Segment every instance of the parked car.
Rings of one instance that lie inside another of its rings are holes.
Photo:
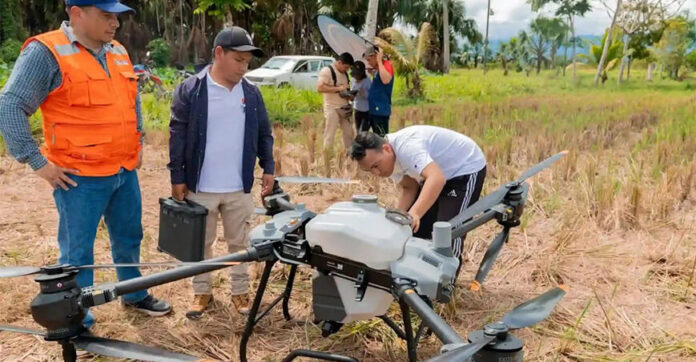
[[[275,56],[271,58],[259,68],[250,71],[245,74],[246,79],[258,86],[267,85],[278,87],[289,86],[300,89],[316,89],[316,84],[318,76],[319,70],[326,66],[330,65],[335,59],[323,56],[289,56]]]

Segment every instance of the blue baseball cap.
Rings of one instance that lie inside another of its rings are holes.
[[[135,10],[127,6],[122,4],[117,0],[66,0],[66,6],[94,6],[106,12],[113,13],[118,13],[131,12],[135,13]]]

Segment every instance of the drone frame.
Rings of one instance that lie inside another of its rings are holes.
[[[406,340],[409,362],[417,361],[417,345],[427,330],[434,333],[444,344],[442,351],[467,353],[465,346],[470,346],[433,310],[431,301],[417,293],[414,281],[402,278],[392,278],[390,271],[373,269],[361,263],[325,253],[318,247],[310,248],[308,242],[302,239],[304,227],[313,216],[309,216],[287,229],[283,240],[259,242],[243,251],[196,263],[188,263],[181,267],[99,287],[76,288],[75,275],[81,267],[65,266],[42,267],[36,280],[41,284],[41,292],[32,303],[32,315],[36,321],[47,329],[46,339],[59,342],[63,347],[63,356],[66,361],[75,361],[75,346],[84,332],[81,321],[86,309],[113,301],[123,295],[220,269],[235,263],[255,261],[266,263],[247,320],[240,344],[240,360],[246,362],[247,345],[255,326],[264,317],[282,300],[282,311],[286,320],[290,320],[289,304],[298,265],[303,264],[330,275],[355,281],[358,299],[368,286],[390,292],[399,303],[403,321],[403,329],[386,316],[378,316],[401,338]],[[520,225],[520,219],[530,186],[523,180],[539,172],[564,155],[560,153],[540,163],[524,173],[520,179],[502,186],[450,220],[452,239],[457,238],[495,218],[503,227],[503,232],[497,235],[489,247],[471,289],[477,291],[505,241],[511,228]],[[270,303],[268,307],[259,313],[261,304],[273,266],[278,260],[291,266],[284,291]],[[291,361],[300,356],[318,358],[333,361],[358,361],[351,357],[314,350],[297,349],[290,352],[283,361]],[[279,187],[274,187],[275,194],[281,195],[265,206],[273,206],[273,210],[268,210],[270,215],[295,208]],[[412,309],[422,319],[415,334],[410,315]],[[335,326],[325,323],[322,329],[324,336],[338,331]],[[70,318],[57,318],[55,311],[71,311]],[[56,293],[50,301],[42,302],[39,297]],[[192,360],[194,356],[180,355],[182,360]],[[37,273],[29,272],[22,275]]]

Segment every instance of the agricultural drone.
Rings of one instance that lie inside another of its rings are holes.
[[[177,268],[107,285],[79,288],[74,278],[80,269],[93,268],[168,265],[161,263],[28,267],[1,267],[0,278],[35,274],[41,290],[31,303],[31,314],[44,331],[0,325],[0,331],[35,334],[62,344],[64,361],[76,361],[76,347],[98,355],[153,361],[192,361],[200,358],[133,343],[97,337],[85,332],[81,323],[87,309],[117,300],[119,296],[245,262],[261,262],[265,264],[241,340],[239,359],[245,362],[248,341],[256,324],[282,301],[282,313],[287,320],[291,319],[288,308],[298,265],[313,267],[312,290],[314,319],[320,323],[324,337],[336,332],[346,323],[379,317],[406,343],[409,362],[417,361],[417,345],[425,334],[433,333],[443,344],[439,354],[428,361],[522,361],[524,343],[509,331],[530,326],[545,319],[565,293],[564,287],[557,287],[512,309],[499,322],[491,323],[463,338],[434,311],[432,302],[449,303],[455,286],[455,275],[460,261],[452,255],[451,241],[494,219],[503,227],[488,247],[471,287],[475,291],[481,286],[509,235],[510,229],[519,225],[529,190],[526,180],[549,166],[563,156],[564,152],[550,157],[526,171],[515,181],[507,183],[478,201],[449,221],[435,223],[431,241],[413,237],[408,214],[380,206],[375,196],[358,195],[347,201],[335,203],[319,214],[309,211],[303,203],[293,204],[277,182],[335,182],[340,180],[278,178],[272,194],[264,198],[264,209],[258,211],[273,217],[250,232],[250,247],[243,251],[200,262],[176,263]],[[260,306],[274,264],[279,261],[290,266],[285,290],[261,312]],[[315,350],[298,349],[289,353],[283,361],[291,361],[300,356],[333,361],[358,361],[352,357]],[[402,327],[385,315],[393,300],[399,301],[403,323]],[[421,323],[416,329],[411,323],[411,310],[420,317]]]

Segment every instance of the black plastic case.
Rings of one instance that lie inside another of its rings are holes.
[[[182,202],[178,202],[171,198],[160,198],[160,216],[158,250],[166,253],[181,261],[188,262],[194,262],[204,260],[204,253],[206,221],[208,211],[204,206],[189,200]]]

